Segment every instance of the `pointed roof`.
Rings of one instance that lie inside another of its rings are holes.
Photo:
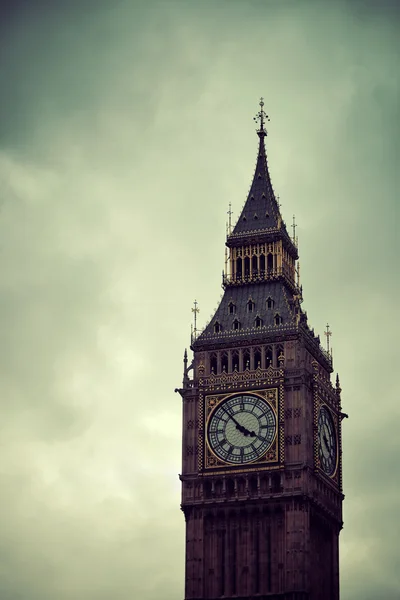
[[[257,131],[259,142],[257,161],[253,179],[247,199],[233,231],[228,236],[228,240],[233,242],[235,238],[248,234],[266,233],[276,231],[281,229],[285,236],[290,239],[287,233],[286,228],[281,216],[278,202],[273,189],[269,173],[267,156],[265,148],[265,138],[267,134],[265,127],[265,121],[269,119],[263,109],[264,103],[261,97],[260,106],[260,110],[255,119],[260,121],[260,127]]]
[[[256,283],[231,288],[225,292],[213,317],[198,337],[195,344],[200,345],[214,342],[218,340],[230,340],[243,339],[247,336],[259,336],[266,338],[296,329],[294,306],[288,291],[283,283],[275,281],[260,285]],[[261,320],[261,326],[257,329],[255,322],[258,316]],[[252,300],[252,309],[250,312],[248,304]],[[219,324],[218,331],[214,330],[217,322]],[[234,325],[234,321],[238,321],[238,329]],[[267,302],[269,298],[271,302],[270,308]],[[280,318],[277,323],[276,319],[277,314]],[[233,304],[233,310],[229,308]]]
[[[274,228],[278,228],[278,221],[280,217],[279,207],[274,194],[269,174],[264,141],[265,133],[259,131],[259,145],[257,162],[253,179],[246,203],[234,228],[231,234],[236,234],[258,230],[262,230]]]

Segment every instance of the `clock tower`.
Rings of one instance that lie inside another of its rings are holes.
[[[226,269],[223,275],[224,294],[214,316],[201,333],[194,329],[191,342],[193,359],[190,364],[185,350],[183,384],[179,392],[183,401],[182,506],[186,524],[185,600],[222,599],[231,600],[339,600],[339,571],[338,540],[342,526],[341,425],[342,417],[339,379],[332,385],[332,355],[321,346],[302,306],[302,289],[299,283],[298,251],[295,234],[289,236],[269,175],[265,144],[267,119],[262,99],[257,117],[259,145],[256,168],[247,200],[234,228],[228,230]]]

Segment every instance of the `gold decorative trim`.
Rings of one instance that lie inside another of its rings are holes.
[[[207,435],[208,422],[213,412],[219,404],[230,397],[234,397],[238,395],[236,390],[220,394],[209,394],[204,397],[200,394],[199,403],[199,432],[198,437],[199,455],[198,459],[199,467],[199,471],[219,468],[229,469],[229,471],[238,473],[247,472],[256,465],[259,470],[266,463],[272,467],[278,468],[279,464],[283,462],[284,456],[284,441],[283,400],[284,388],[282,382],[279,387],[272,387],[261,390],[248,390],[241,392],[241,394],[247,393],[259,397],[268,404],[274,412],[277,426],[274,439],[264,455],[253,461],[246,463],[246,466],[240,465],[239,470],[237,464],[226,462],[217,457],[209,445]]]

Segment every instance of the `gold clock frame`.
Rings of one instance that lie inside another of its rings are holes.
[[[199,432],[199,448],[203,448],[203,455],[201,458],[201,469],[205,472],[212,470],[227,469],[237,471],[247,470],[255,467],[259,468],[278,466],[281,458],[279,439],[283,439],[283,432],[281,431],[280,408],[279,387],[272,387],[261,390],[249,390],[231,391],[227,393],[213,394],[205,395],[204,400],[203,422]],[[274,439],[266,452],[260,457],[252,461],[245,464],[230,463],[221,459],[214,453],[209,444],[207,433],[209,420],[219,404],[229,398],[238,396],[241,395],[250,395],[258,397],[269,405],[275,416],[276,424],[276,429]]]

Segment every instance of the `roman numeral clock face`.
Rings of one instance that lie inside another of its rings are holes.
[[[260,397],[251,395],[238,395],[227,399],[218,404],[209,417],[207,430],[208,444],[213,453],[224,462],[234,464],[243,464],[255,461],[268,451],[276,435],[276,419],[275,414],[270,405]]]
[[[335,428],[333,420],[329,409],[325,406],[321,406],[318,417],[318,445],[319,459],[322,470],[328,475],[331,476],[335,473],[337,461],[337,446]]]

